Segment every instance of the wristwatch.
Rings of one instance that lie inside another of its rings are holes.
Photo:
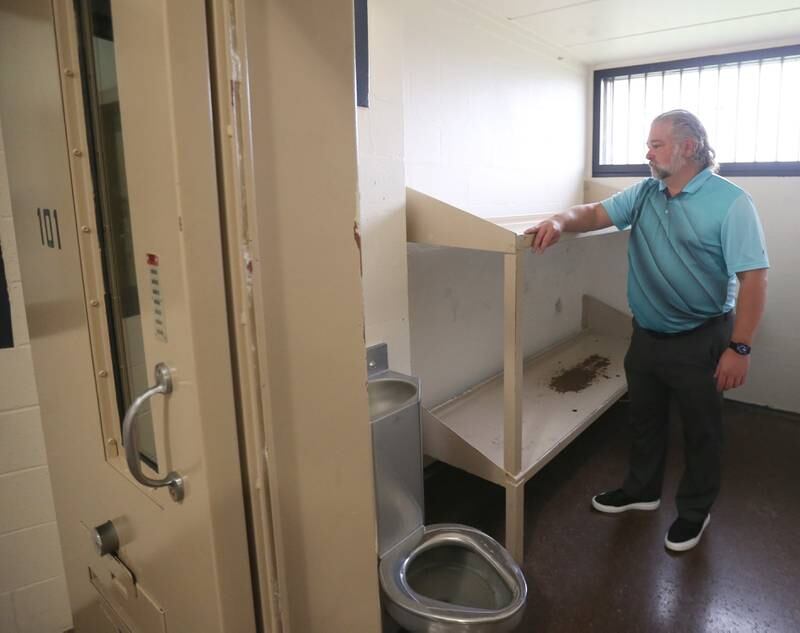
[[[746,356],[751,353],[751,346],[746,344],[732,341],[729,343],[729,347],[735,351],[738,355]]]

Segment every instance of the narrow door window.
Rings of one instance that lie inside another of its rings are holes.
[[[125,169],[110,0],[81,0],[76,4],[81,33],[81,52],[87,122],[90,138],[96,209],[104,271],[106,316],[108,321],[120,423],[132,401],[145,390],[151,377],[145,362],[143,338]],[[147,402],[140,411],[137,423],[141,459],[157,471],[156,451],[150,407]]]

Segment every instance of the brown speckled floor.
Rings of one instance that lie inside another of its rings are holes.
[[[529,601],[524,620],[515,633],[800,633],[800,417],[733,403],[727,403],[725,461],[722,492],[712,511],[711,522],[698,548],[678,556],[667,552],[663,544],[664,535],[675,516],[674,495],[682,467],[680,421],[673,420],[671,448],[660,510],[608,516],[590,510],[590,496],[620,484],[627,461],[627,404],[618,403],[526,485],[526,554],[523,569],[529,584]],[[426,471],[426,523],[455,522],[473,525],[502,540],[504,493],[501,488],[439,463]]]

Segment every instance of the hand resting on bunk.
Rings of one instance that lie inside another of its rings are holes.
[[[531,246],[532,251],[536,253],[541,253],[550,246],[558,242],[563,230],[561,222],[557,219],[557,215],[547,219],[525,230],[525,234],[533,235]]]
[[[537,253],[542,253],[549,247],[558,242],[563,232],[586,232],[608,228],[613,224],[606,210],[601,203],[588,203],[590,204],[577,205],[564,212],[555,215],[526,230],[525,234],[533,235],[531,249]]]

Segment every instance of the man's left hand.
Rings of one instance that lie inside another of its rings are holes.
[[[730,349],[726,349],[721,356],[714,374],[717,382],[717,388],[719,392],[739,387],[744,384],[749,367],[750,361],[749,355],[741,355]]]

